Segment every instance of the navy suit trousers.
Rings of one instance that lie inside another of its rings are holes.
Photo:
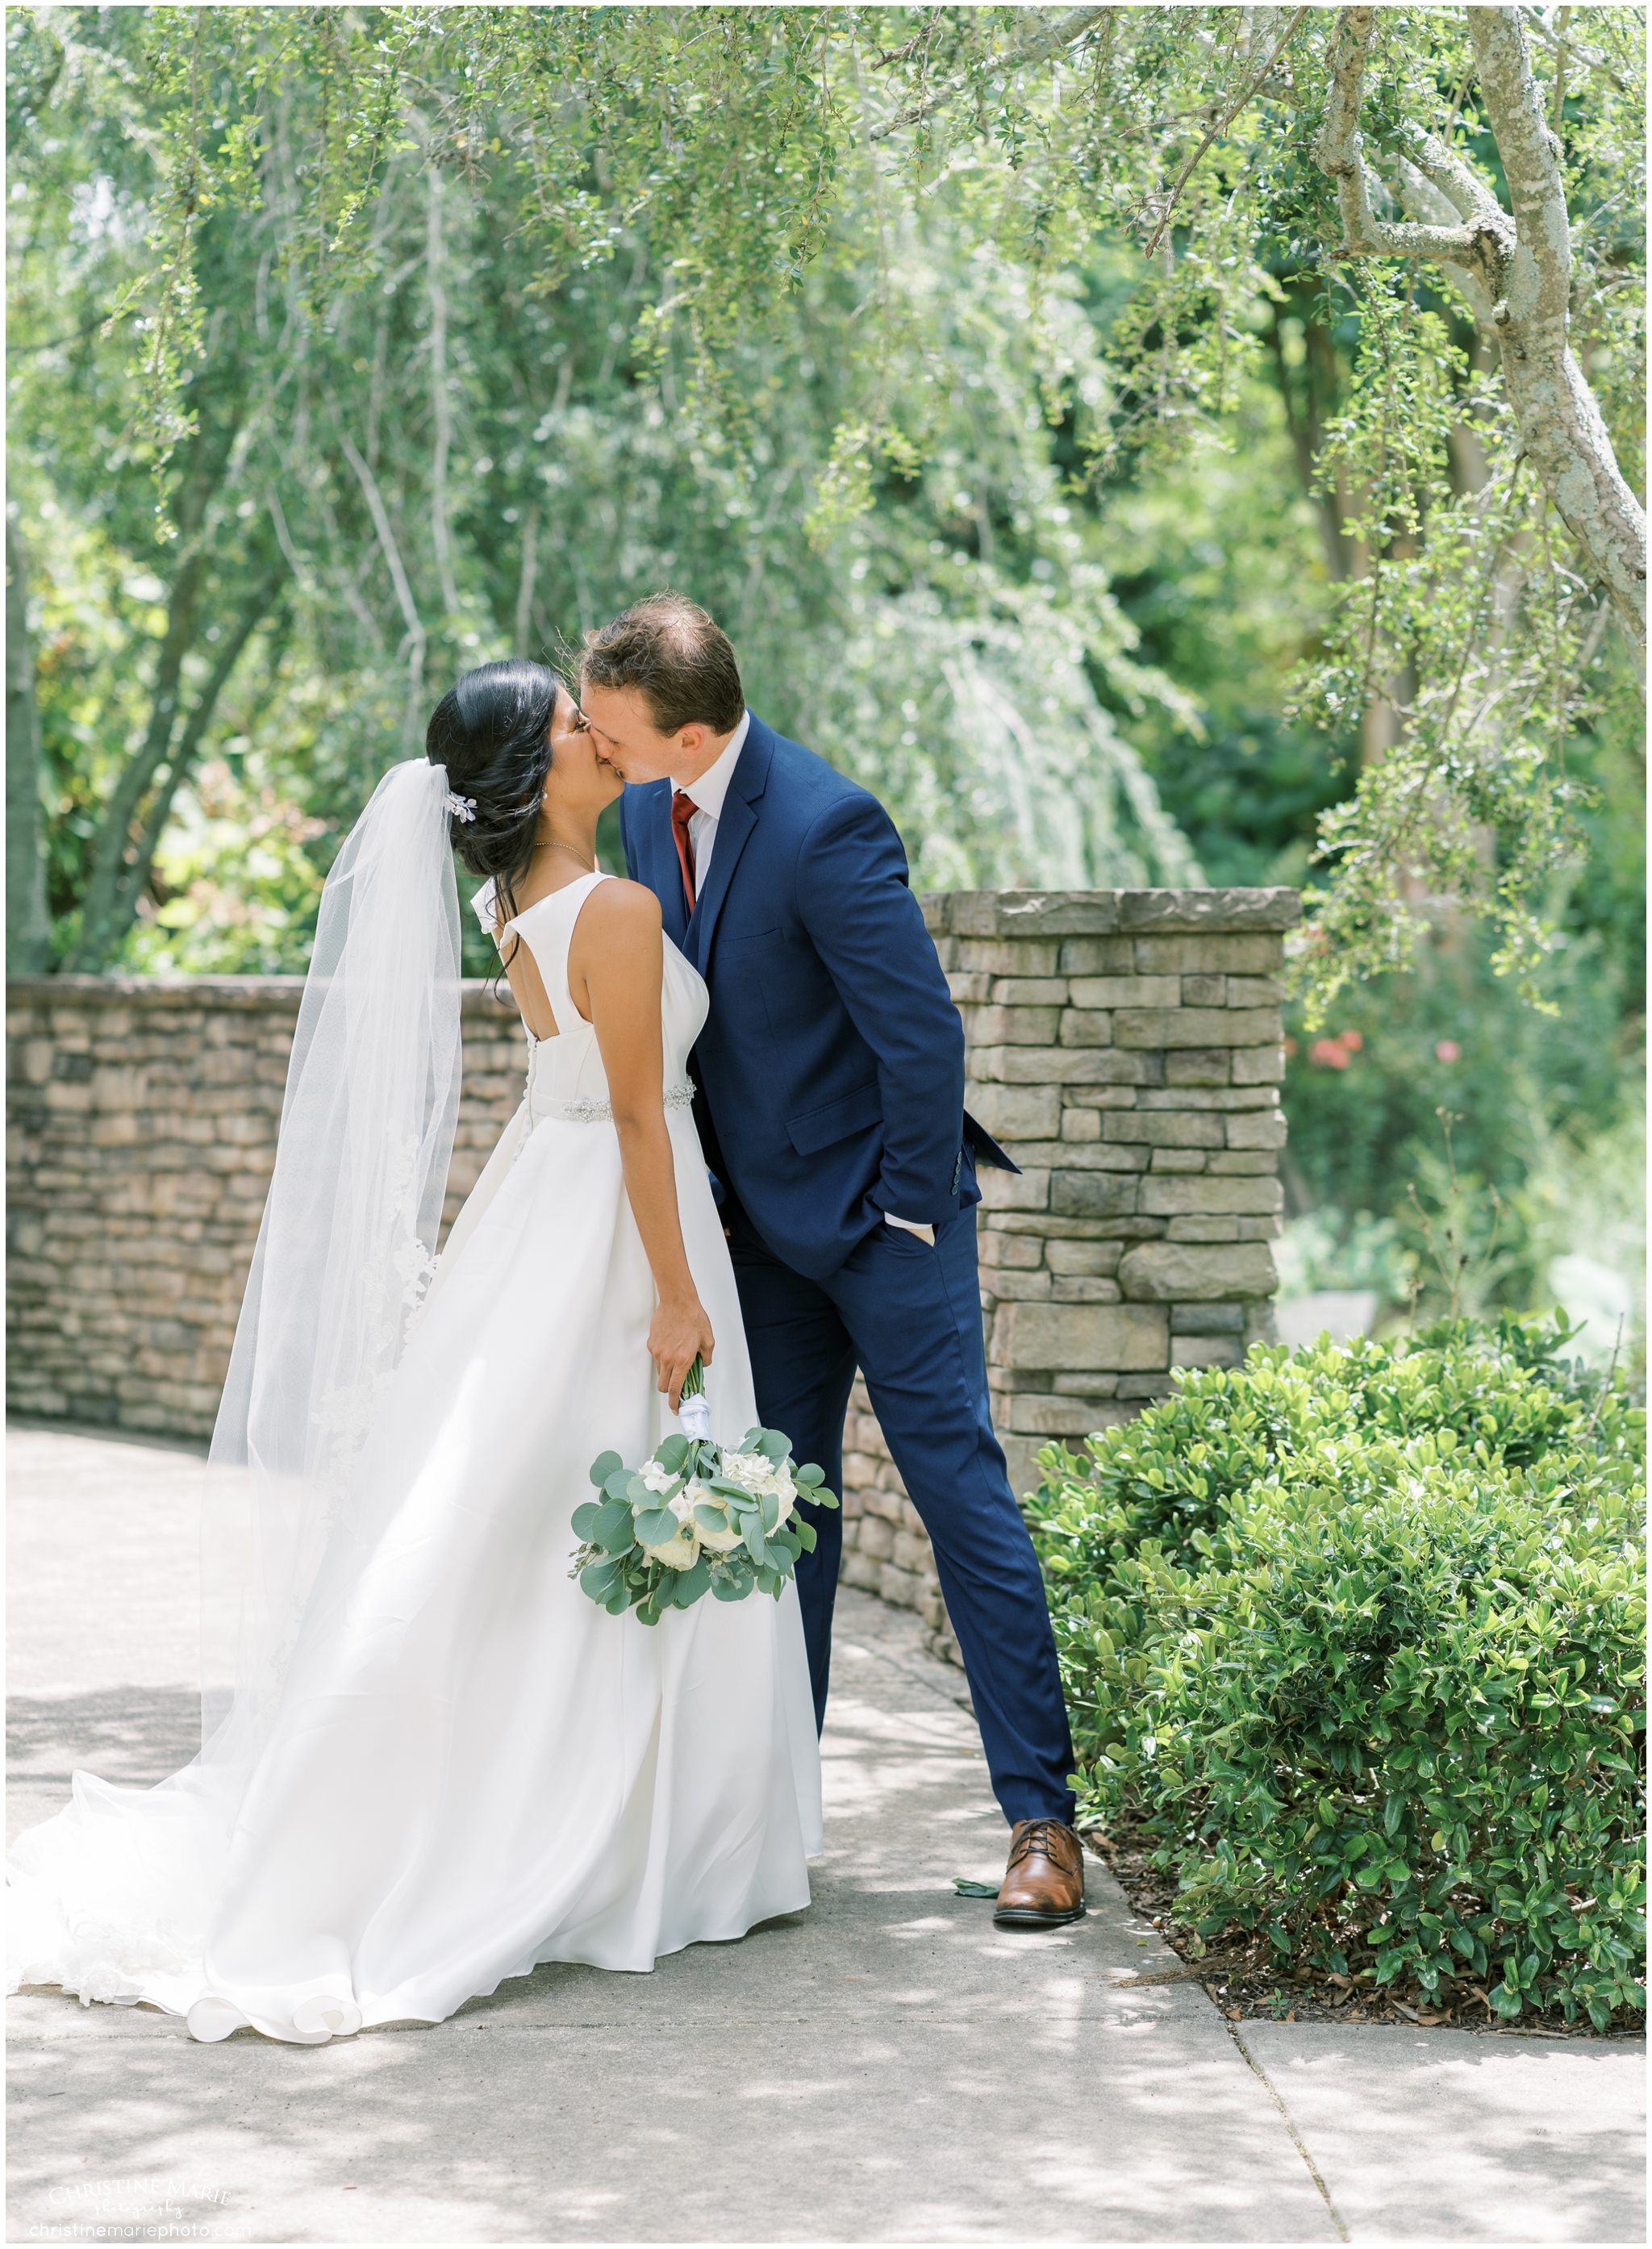
[[[777,1259],[739,1209],[729,1207],[730,1243],[763,1424],[788,1433],[796,1459],[820,1464],[829,1487],[841,1495],[844,1417],[857,1364],[901,1477],[932,1540],[940,1585],[963,1658],[995,1792],[1008,1819],[1073,1817],[1071,1745],[1042,1575],[990,1422],[973,1206],[940,1225],[935,1245],[886,1225],[871,1230],[838,1269],[817,1282]],[[823,1722],[843,1532],[841,1512],[808,1508],[819,1543],[795,1567],[818,1723]]]

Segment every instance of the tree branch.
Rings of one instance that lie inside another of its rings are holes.
[[[243,609],[189,716],[184,732],[172,754],[129,863],[121,870],[106,932],[103,959],[113,959],[136,916],[138,903],[148,881],[155,851],[171,811],[176,791],[190,772],[221,695],[249,641],[267,614],[283,575],[279,566],[272,566]]]
[[[1602,76],[1621,93],[1628,93],[1628,88],[1624,79],[1603,58],[1580,45],[1567,30],[1564,34],[1559,33],[1544,22],[1536,7],[1524,6],[1518,11],[1530,26],[1559,58],[1574,57],[1592,72]]]
[[[1470,222],[1455,224],[1380,222],[1372,210],[1359,124],[1365,68],[1376,10],[1369,5],[1344,8],[1340,14],[1331,56],[1332,76],[1324,120],[1313,148],[1316,163],[1336,184],[1344,235],[1343,256],[1428,257],[1477,270],[1483,261],[1483,237],[1490,233],[1500,248],[1509,224],[1505,215],[1479,192],[1466,168],[1451,160],[1446,175],[1466,197],[1472,187],[1476,208]],[[1455,205],[1443,177],[1435,182]],[[1448,154],[1435,142],[1442,158]]]
[[[129,841],[133,819],[167,753],[176,727],[179,686],[185,654],[193,643],[202,566],[198,547],[182,563],[172,586],[166,632],[162,643],[145,739],[119,776],[94,838],[90,873],[81,903],[81,931],[63,965],[65,971],[98,973],[109,955],[108,933],[116,910],[121,868]]]
[[[1492,312],[1501,346],[1504,380],[1525,447],[1550,498],[1629,631],[1644,646],[1646,629],[1646,526],[1644,513],[1620,471],[1597,402],[1568,345],[1571,241],[1558,140],[1546,123],[1518,10],[1476,5],[1466,10],[1486,111],[1503,162],[1514,210],[1514,247],[1504,264]]]
[[[1481,218],[1506,223],[1506,217],[1493,193],[1456,152],[1430,132],[1419,130],[1413,134],[1413,157],[1416,166],[1444,198],[1453,215],[1465,221]]]
[[[340,444],[362,488],[406,627],[410,650],[410,715],[423,690],[423,670],[427,641],[385,505],[372,471],[341,426]]]
[[[1448,229],[1460,214],[1444,190],[1415,165],[1401,156],[1396,166],[1396,182],[1402,203],[1414,219]],[[1488,340],[1495,339],[1492,299],[1483,282],[1469,268],[1453,264],[1449,267],[1450,284],[1456,289]]]
[[[539,508],[537,501],[530,504],[524,522],[514,636],[514,652],[520,658],[529,655],[531,622],[536,574]]]
[[[1188,179],[1210,147],[1229,128],[1234,120],[1272,75],[1288,44],[1310,10],[1304,5],[1295,10],[1263,64],[1246,82],[1242,92],[1219,120],[1208,127],[1200,144],[1183,166],[1171,189],[1152,236],[1144,246],[1143,256],[1150,258],[1156,253],[1169,229],[1178,203]]]
[[[1508,182],[1518,251],[1509,272],[1506,319],[1557,324],[1563,333],[1569,306],[1571,258],[1568,215],[1559,161],[1559,144],[1546,123],[1516,11],[1502,7],[1470,7],[1466,11],[1478,66],[1481,89]]]
[[[7,609],[6,755],[6,963],[9,973],[44,973],[50,964],[51,934],[45,879],[40,795],[41,742],[35,693],[35,660],[27,625],[27,557],[18,529],[9,513],[6,521]]]
[[[1011,71],[1047,60],[1114,12],[1112,4],[1071,9],[1052,21],[1039,19],[1038,29],[1025,33],[993,65],[996,70]],[[909,126],[920,122],[967,86],[968,76],[964,72],[905,111],[870,130],[868,139],[875,145]]]
[[[430,370],[435,439],[432,474],[431,517],[432,538],[444,609],[451,615],[458,609],[458,598],[451,566],[447,512],[447,476],[451,433],[451,415],[446,360],[447,302],[443,277],[444,246],[441,203],[442,182],[439,169],[434,163],[429,167],[427,285],[430,312]]]

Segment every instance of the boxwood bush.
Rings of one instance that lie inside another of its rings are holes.
[[[1505,1317],[1494,1330],[1463,1321],[1425,1330],[1403,1352],[1376,1344],[1253,1349],[1243,1368],[1194,1372],[1133,1423],[1096,1437],[1087,1455],[1050,1448],[1030,1516],[1049,1584],[1077,1750],[1083,1816],[1137,1821],[1180,1882],[1179,1917],[1205,1938],[1231,1928],[1265,1934],[1278,1963],[1366,1977],[1435,2001],[1477,1991],[1501,2017],[1553,2007],[1600,2025],[1643,2001],[1644,1415],[1614,1389],[1563,1360],[1569,1330]]]

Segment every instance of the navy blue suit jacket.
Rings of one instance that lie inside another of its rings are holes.
[[[670,819],[672,787],[665,781],[626,789],[620,816],[628,870],[660,898],[665,932],[708,982],[712,1008],[693,1056],[698,1119],[709,1162],[772,1250],[801,1274],[824,1280],[886,1213],[935,1225],[979,1200],[971,1159],[1015,1168],[965,1112],[963,1028],[909,882],[905,855],[891,821],[876,799],[809,750],[777,734],[754,714],[720,812],[706,885],[689,918]]]

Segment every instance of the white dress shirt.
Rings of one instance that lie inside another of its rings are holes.
[[[685,785],[673,780],[672,787],[688,795],[697,808],[689,822],[689,843],[692,856],[696,898],[703,892],[708,874],[720,814],[733,774],[750,726],[750,711],[745,712],[721,754],[697,781]]]

